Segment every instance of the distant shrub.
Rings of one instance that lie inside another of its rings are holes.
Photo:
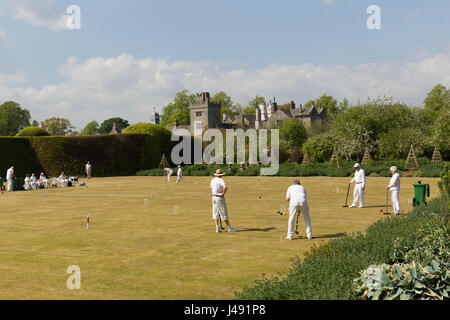
[[[168,174],[163,170],[158,168],[154,168],[156,169],[144,170],[138,171],[136,174],[136,176],[164,176]]]
[[[50,134],[44,129],[39,127],[31,126],[30,126],[23,129],[16,134],[16,136],[23,136],[21,137],[28,136],[50,136]]]

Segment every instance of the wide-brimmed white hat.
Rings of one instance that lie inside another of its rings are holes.
[[[221,170],[221,169],[217,169],[214,175],[215,176],[222,176],[226,174]]]
[[[360,164],[359,163],[355,163],[354,166],[354,168],[359,167],[360,167]]]

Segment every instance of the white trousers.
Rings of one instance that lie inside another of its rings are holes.
[[[184,178],[180,175],[181,176],[177,176],[176,184],[177,183],[180,181],[184,183]]]
[[[393,213],[396,214],[400,213],[399,193],[399,189],[395,190],[391,190],[391,197],[393,208]]]
[[[356,206],[358,199],[361,207],[364,206],[364,190],[362,190],[363,185],[361,184],[355,184],[353,195],[353,201],[352,206]]]
[[[170,176],[171,175],[167,175],[167,179],[169,183],[171,181]]]
[[[8,179],[7,180],[7,191],[12,191],[13,189],[13,180],[14,179],[10,178]]]
[[[287,237],[293,237],[294,232],[295,230],[295,226],[296,214],[299,210],[303,216],[304,222],[306,226],[306,233],[308,238],[312,238],[312,232],[311,223],[309,215],[309,208],[307,203],[303,204],[305,205],[295,206],[289,206],[289,211],[288,230]]]

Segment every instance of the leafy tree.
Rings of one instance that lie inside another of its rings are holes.
[[[175,94],[174,101],[163,108],[162,112],[161,121],[162,126],[169,126],[174,124],[174,120],[177,119],[180,125],[190,125],[190,116],[189,103],[195,101],[195,94],[188,94],[188,90],[184,90]]]
[[[33,120],[31,124],[32,125],[30,126],[39,127],[39,122],[37,120]]]
[[[256,109],[261,103],[265,101],[265,98],[261,96],[257,95],[256,96],[256,97],[250,101],[248,103],[248,107],[250,107],[254,109]],[[253,113],[254,115],[254,112]]]
[[[222,104],[221,105],[221,115],[222,117],[223,113],[227,113],[233,116],[242,112],[242,107],[238,104],[234,104],[230,97],[223,91],[221,91],[217,93],[211,98],[212,103],[213,102]]]
[[[308,138],[306,142],[302,146],[303,152],[307,151],[310,158],[315,161],[322,162],[330,160],[333,152],[334,144],[334,138],[331,132],[324,133],[318,134]]]
[[[75,127],[71,125],[70,121],[69,120],[65,118],[55,117],[51,117],[41,122],[41,127],[47,131],[50,135],[55,136],[59,136],[68,135],[72,133]]]
[[[324,109],[327,115],[327,117],[334,117],[338,112],[337,100],[332,97],[334,96],[329,96],[325,94],[322,95],[322,96],[317,99],[306,102],[304,106],[305,108],[309,108],[314,106],[319,109],[322,108]]]
[[[290,119],[282,122],[279,128],[279,134],[280,142],[281,146],[287,150],[292,150],[296,146],[302,146],[307,139],[308,135],[306,129],[303,124],[301,120],[294,118]]]
[[[81,135],[94,135],[99,133],[99,126],[98,122],[94,120],[94,121],[89,122],[82,130],[80,134]]]
[[[407,127],[390,131],[381,135],[378,141],[378,156],[383,159],[406,159],[411,146],[412,145],[417,156],[422,156],[427,150],[431,153],[433,149],[430,137],[423,132],[420,128],[414,127]]]
[[[432,114],[433,118],[436,118],[439,114],[441,110],[448,109],[450,108],[450,91],[444,86],[438,83],[428,94],[424,101],[424,109],[428,111]]]
[[[127,120],[123,119],[119,117],[113,117],[115,118],[110,118],[103,121],[98,130],[99,134],[109,134],[111,131],[113,127],[115,121],[116,125],[117,130],[121,131],[130,125]]]
[[[22,109],[19,103],[12,101],[8,101],[0,105],[0,136],[12,136],[18,133],[22,129],[26,127],[30,126],[30,118],[31,120],[30,112],[26,109]]]

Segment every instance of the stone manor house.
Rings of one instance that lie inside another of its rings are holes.
[[[326,118],[326,113],[324,109],[316,109],[315,107],[307,108],[303,108],[301,104],[297,108],[293,100],[291,101],[289,110],[278,108],[275,101],[270,101],[267,105],[264,100],[256,109],[254,115],[240,114],[233,118],[225,112],[222,117],[220,111],[221,107],[220,103],[215,103],[211,101],[209,92],[203,92],[196,95],[194,103],[190,103],[190,118],[191,122],[189,126],[180,126],[176,119],[173,126],[166,127],[170,130],[174,128],[183,128],[188,129],[192,134],[194,131],[194,126],[202,124],[204,128],[197,128],[202,130],[210,128],[229,128],[242,127],[259,129],[262,128],[269,128],[291,118],[297,118],[302,121],[306,129],[310,129],[313,124],[320,126]],[[159,122],[159,116],[156,112],[152,117]]]

